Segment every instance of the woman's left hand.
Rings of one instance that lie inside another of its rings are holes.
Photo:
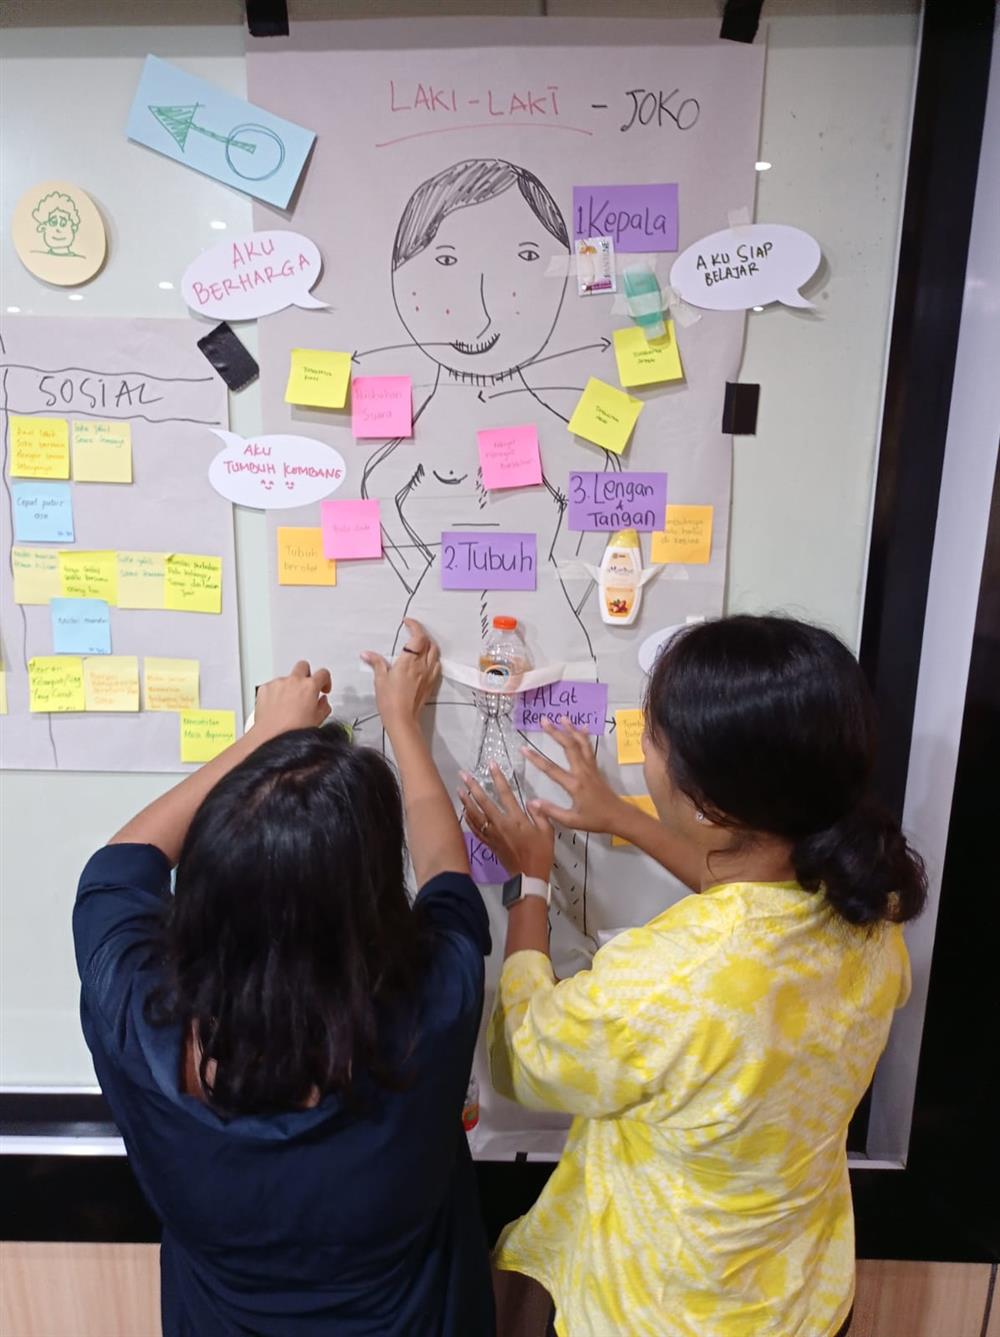
[[[468,828],[492,850],[510,875],[519,873],[549,881],[554,855],[554,828],[534,802],[530,803],[526,812],[520,805],[503,773],[494,765],[491,772],[501,806],[493,802],[471,775],[461,773],[466,790],[458,790]]]

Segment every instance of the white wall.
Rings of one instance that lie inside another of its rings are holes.
[[[760,175],[756,217],[801,226],[820,239],[826,263],[810,290],[817,314],[775,308],[750,317],[742,378],[762,385],[759,435],[735,440],[729,608],[746,610],[783,609],[822,621],[856,645],[917,44],[917,0],[832,4],[806,0],[770,0],[761,157],[774,166]],[[176,281],[194,253],[223,234],[208,230],[212,218],[236,230],[250,226],[249,202],[124,140],[123,126],[143,56],[149,50],[244,94],[242,6],[234,0],[173,3],[171,28],[139,27],[146,3],[103,0],[99,26],[79,28],[80,0],[17,0],[7,8],[0,47],[0,116],[5,138],[0,216],[6,221],[20,192],[41,178],[67,176],[89,191],[110,223],[111,261],[80,303],[68,305],[66,293],[43,288],[22,269],[5,237],[0,275],[4,303],[34,314],[184,315],[179,295],[156,287],[161,278]],[[6,1084],[80,1085],[94,1082],[77,1023],[77,988],[69,935],[69,915],[76,879],[85,858],[141,804],[165,788],[165,777],[0,773],[2,844],[0,912],[0,1081]],[[244,694],[271,672],[262,515],[239,512],[236,520]],[[407,13],[538,13],[536,3],[331,3],[292,0],[291,18]],[[549,0],[550,15],[718,16],[716,0],[681,3]],[[144,207],[143,182],[162,172],[177,184],[172,209],[162,215]],[[252,388],[233,399],[233,427],[250,434],[257,426],[257,400]]]

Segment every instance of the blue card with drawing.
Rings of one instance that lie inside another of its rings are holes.
[[[150,54],[146,59],[140,81],[129,115],[126,130],[128,138],[230,186],[280,208],[288,207],[316,134],[222,90],[212,84]]]

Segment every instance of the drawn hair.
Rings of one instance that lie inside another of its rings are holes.
[[[840,916],[855,925],[909,921],[921,911],[926,897],[926,878],[921,858],[910,848],[895,818],[879,804],[871,788],[876,745],[874,706],[860,667],[848,649],[831,633],[789,617],[737,615],[691,626],[672,637],[654,665],[645,702],[646,722],[652,740],[665,748],[668,771],[674,784],[720,826],[734,833],[737,843],[764,832],[788,840],[796,878],[806,891],[821,891]]]
[[[80,215],[72,198],[62,192],[51,192],[40,200],[32,212],[33,218],[40,229],[47,221],[49,216],[53,209],[58,209],[68,214],[75,232],[80,226]]]
[[[392,267],[394,271],[425,249],[434,239],[444,219],[454,211],[490,201],[516,185],[532,212],[545,229],[568,251],[569,240],[565,221],[553,197],[538,178],[524,168],[500,159],[471,159],[452,165],[420,185],[407,202],[399,222],[393,248]]]

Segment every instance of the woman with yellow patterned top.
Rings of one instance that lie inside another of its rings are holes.
[[[659,822],[616,796],[597,770],[590,740],[566,722],[550,731],[565,751],[565,769],[532,751],[529,759],[567,791],[570,807],[535,801],[523,813],[498,776],[499,807],[467,776],[463,800],[468,822],[512,872],[506,954],[488,1040],[496,1090],[531,1107],[576,1115],[560,1162],[532,1210],[502,1233],[495,1263],[537,1279],[553,1296],[558,1337],[835,1337],[848,1329],[854,1289],[854,1234],[846,1154],[846,1128],[886,1042],[893,1012],[909,995],[909,965],[900,925],[920,912],[926,892],[922,863],[870,793],[875,733],[871,703],[859,667],[845,647],[828,632],[784,618],[739,616],[686,628],[669,643],[653,669],[645,705],[644,772]],[[555,841],[552,824],[622,836],[662,863],[694,892],[642,927],[628,930],[596,953],[590,969],[557,983],[548,956],[547,889]]]

